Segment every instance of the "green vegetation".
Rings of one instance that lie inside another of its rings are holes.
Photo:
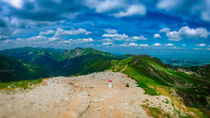
[[[4,56],[5,55],[0,55],[0,82],[7,82],[23,80],[30,80],[45,77],[47,77],[47,71],[39,66],[34,64],[28,63],[21,61],[8,57]]]
[[[144,55],[136,55],[138,56],[134,56],[127,59],[116,61],[112,61],[112,70],[115,71],[121,71],[137,81],[138,86],[144,89],[146,94],[154,95],[158,95],[160,94],[157,88],[168,87],[172,88],[172,89],[176,90],[176,93],[185,101],[183,101],[186,106],[197,108],[201,110],[205,113],[209,113],[209,105],[208,98],[210,94],[210,90],[209,87],[210,85],[208,79],[207,79],[209,71],[208,67],[204,66],[203,69],[203,74],[199,74],[202,76],[199,76],[195,74],[187,74],[186,72],[182,72],[174,70],[174,69],[167,65],[163,64],[160,60]],[[166,100],[166,105],[170,102]],[[170,93],[166,93],[169,94],[170,96]],[[201,75],[206,75],[204,76]]]
[[[13,82],[1,83],[0,84],[0,90],[3,89],[8,90],[12,90],[18,88],[23,88],[24,89],[32,87],[42,82],[42,79],[38,79],[36,80],[25,80]]]
[[[144,108],[149,110],[150,115],[154,117],[155,118],[171,118],[170,114],[165,112],[159,108],[155,107],[142,106],[144,107]]]
[[[129,87],[129,85],[130,84],[126,83],[126,87]]]
[[[193,113],[200,114],[200,110],[205,114],[209,113],[210,103],[209,99],[210,95],[210,79],[210,65],[193,67],[172,67],[169,65],[163,64],[159,59],[155,58],[145,55],[129,55],[117,56],[90,48],[77,48],[70,50],[58,50],[54,49],[34,48],[20,48],[16,49],[12,49],[1,51],[0,53],[5,54],[0,56],[0,82],[1,82],[0,86],[4,88],[9,86],[11,87],[14,85],[8,85],[2,82],[8,82],[17,81],[21,83],[20,80],[37,80],[35,79],[51,76],[65,76],[80,75],[107,70],[111,69],[116,72],[121,72],[126,74],[137,82],[137,86],[143,88],[146,94],[153,95],[158,95],[163,94],[169,97],[173,96],[175,100],[178,100],[180,95],[183,101],[179,101],[179,105],[184,103],[187,107],[192,107],[198,110],[192,110]],[[174,96],[171,94],[174,92],[167,91],[167,89],[173,89],[178,96]],[[150,109],[155,113],[161,112],[159,110],[154,108],[155,109]],[[166,100],[165,103],[169,105],[169,100]],[[26,86],[27,84],[20,84],[20,86]],[[129,87],[129,84],[126,84],[126,87]],[[167,88],[166,90],[165,90],[159,88]],[[16,86],[19,86],[14,83],[12,83]],[[178,114],[179,110],[176,110]],[[178,71],[181,69],[183,71]],[[21,82],[24,83],[28,83],[26,82]],[[167,115],[162,116],[166,117]]]

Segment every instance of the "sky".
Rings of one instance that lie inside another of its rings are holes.
[[[122,54],[128,53],[141,54],[148,54],[154,56],[159,56],[193,57],[205,57],[210,59],[210,0],[0,0],[0,50],[11,48],[24,47],[39,47],[54,48],[71,49],[77,47],[92,47],[100,50]]]

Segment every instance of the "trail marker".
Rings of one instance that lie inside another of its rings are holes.
[[[112,80],[109,80],[108,83],[109,88],[112,88]]]

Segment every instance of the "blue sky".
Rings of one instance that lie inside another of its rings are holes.
[[[91,47],[102,50],[117,53],[130,53],[155,55],[169,55],[196,56],[194,55],[209,57],[210,53],[210,0],[130,0],[0,0],[0,49],[4,49],[29,46],[32,47],[45,47],[71,49],[77,47]]]

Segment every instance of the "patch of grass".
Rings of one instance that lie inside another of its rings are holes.
[[[157,107],[153,107],[143,106],[144,108],[148,110],[150,115],[151,115],[155,118],[171,118],[170,114],[165,112],[166,111],[164,111]]]
[[[147,94],[152,95],[152,96],[159,95],[155,90],[156,89],[151,88],[147,85],[141,82],[138,82],[138,87],[140,87],[144,89],[146,95]]]
[[[169,104],[169,100],[165,98],[166,101],[164,102],[167,104]]]
[[[26,89],[33,86],[38,84],[42,82],[43,79],[39,79],[35,80],[25,80],[13,82],[1,83],[0,84],[0,90],[13,90],[17,88],[21,88]]]
[[[126,87],[129,87],[129,85],[130,84],[126,83]]]

